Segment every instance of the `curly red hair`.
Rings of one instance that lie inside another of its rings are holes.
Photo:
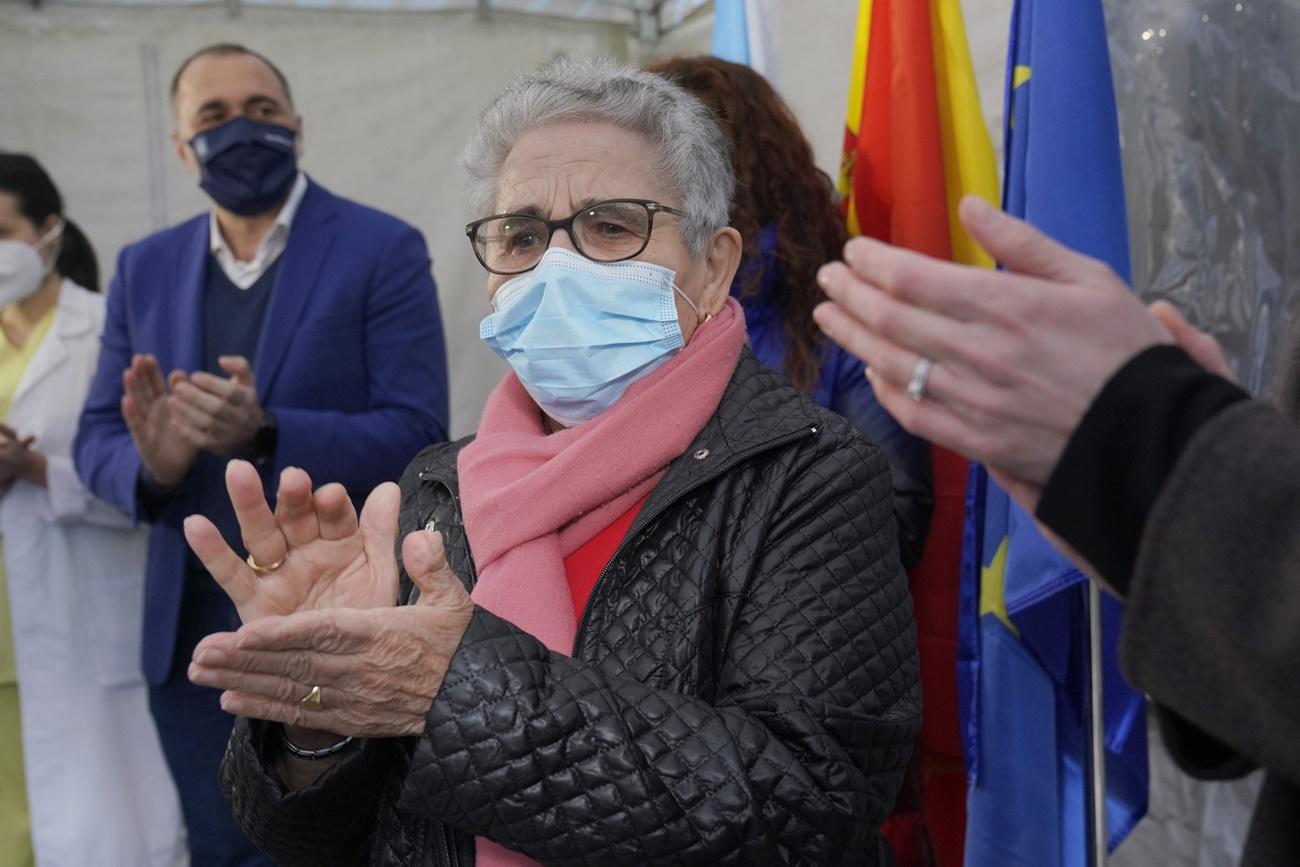
[[[840,257],[847,235],[830,177],[815,166],[812,148],[787,104],[763,76],[747,67],[710,56],[675,58],[649,66],[649,70],[672,79],[713,109],[733,144],[737,185],[731,208],[731,223],[743,237],[746,262],[755,264],[744,273],[741,293],[753,293],[762,285],[764,262],[759,246],[760,229],[771,224],[776,230],[776,263],[780,270],[780,290],[775,299],[784,320],[786,333],[785,373],[796,386],[808,392],[817,385],[820,373],[819,347],[823,339],[811,312],[824,297],[815,280],[820,265]]]

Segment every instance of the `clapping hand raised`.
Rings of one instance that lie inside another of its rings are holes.
[[[283,471],[275,513],[268,507],[258,475],[250,464],[234,460],[227,469],[227,484],[250,558],[241,560],[206,517],[190,516],[184,528],[192,549],[232,599],[245,625],[237,632],[210,635],[197,646],[189,674],[194,683],[223,689],[222,706],[232,713],[285,723],[300,743],[327,741],[336,734],[375,737],[418,734],[474,609],[467,592],[447,564],[440,535],[425,530],[409,534],[401,545],[406,571],[422,592],[416,605],[396,607],[399,569],[395,555],[400,494],[396,485],[384,483],[369,496],[359,520],[343,487],[328,484],[313,494],[308,474],[294,468]]]
[[[246,561],[230,549],[214,525],[205,517],[194,515],[185,520],[185,535],[192,549],[234,603],[244,624],[269,616],[329,608],[362,608],[391,607],[397,603],[398,573],[395,549],[400,494],[395,483],[382,484],[370,494],[359,519],[346,490],[339,484],[328,484],[313,493],[311,479],[302,469],[288,468],[282,471],[275,512],[270,511],[257,470],[246,461],[230,461],[226,473],[227,487],[249,557]]]

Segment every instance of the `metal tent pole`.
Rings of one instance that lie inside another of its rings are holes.
[[[1105,724],[1104,715],[1101,611],[1102,591],[1096,582],[1089,580],[1087,584],[1087,602],[1089,694],[1086,729],[1088,817],[1088,842],[1090,867],[1105,867],[1108,854],[1108,835],[1106,809]]]
[[[157,44],[153,42],[142,42],[138,48],[141,66],[141,97],[144,110],[144,139],[146,143],[146,163],[148,171],[151,228],[156,231],[168,225],[168,198],[167,194],[165,137],[169,121],[164,115],[167,93],[160,66],[160,52]]]

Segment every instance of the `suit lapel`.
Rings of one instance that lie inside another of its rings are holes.
[[[256,358],[252,360],[260,399],[264,405],[285,358],[334,237],[332,222],[334,211],[333,197],[313,182],[309,186],[293,219],[286,247],[281,257],[259,341]]]
[[[172,359],[158,359],[165,378],[173,368],[190,372],[199,370],[202,365],[203,332],[202,325],[204,292],[206,288],[208,262],[210,250],[210,227],[209,218],[194,220],[193,233],[181,250],[176,261],[176,272],[174,276],[176,315],[170,319],[172,330]],[[160,286],[156,291],[169,291]]]

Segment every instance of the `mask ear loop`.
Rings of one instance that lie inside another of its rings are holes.
[[[39,238],[34,246],[39,249],[52,241],[59,241],[57,245],[53,246],[50,252],[49,259],[43,262],[42,279],[55,270],[61,249],[61,238],[64,232],[65,222],[61,217],[55,226]]]
[[[710,313],[702,317],[697,306],[688,295],[673,283],[673,290],[683,298],[697,316],[697,328],[712,319],[714,314]]]

